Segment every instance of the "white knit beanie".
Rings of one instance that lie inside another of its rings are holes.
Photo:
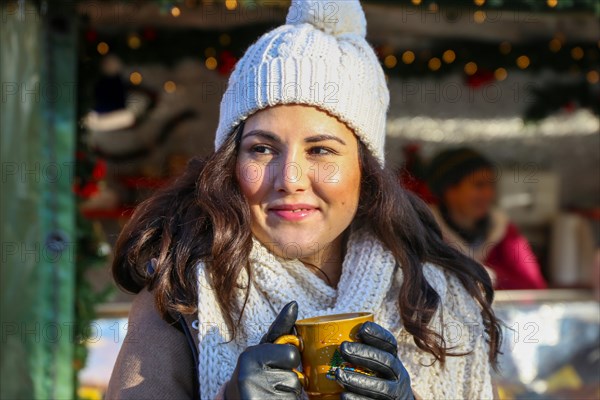
[[[359,0],[292,0],[285,24],[265,34],[249,47],[237,64],[230,77],[228,87],[221,101],[219,123],[216,134],[215,149],[219,149],[238,124],[256,111],[279,104],[302,104],[315,106],[337,117],[348,125],[369,149],[383,168],[386,116],[389,104],[389,93],[383,71],[375,53],[366,40],[366,19]]]

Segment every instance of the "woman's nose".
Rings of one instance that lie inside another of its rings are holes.
[[[310,185],[310,180],[308,172],[309,164],[301,155],[294,152],[288,152],[285,157],[280,158],[276,163],[272,169],[273,173],[273,182],[275,190],[290,193],[307,190]]]

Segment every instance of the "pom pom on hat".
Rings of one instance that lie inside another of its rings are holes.
[[[293,0],[286,19],[286,24],[298,25],[304,23],[308,23],[328,34],[335,36],[339,36],[345,34],[356,34],[362,37],[366,37],[366,20],[364,12],[360,4],[359,0],[340,0],[336,1],[328,0]]]

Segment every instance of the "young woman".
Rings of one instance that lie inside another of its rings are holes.
[[[493,292],[490,280],[482,266],[444,243],[435,220],[424,203],[398,186],[393,172],[384,166],[384,141],[389,95],[384,75],[374,51],[365,40],[366,19],[358,0],[324,1],[293,1],[285,24],[259,38],[237,64],[222,102],[214,153],[205,160],[191,160],[182,178],[141,205],[118,239],[113,266],[114,279],[124,289],[137,294],[130,313],[130,330],[123,344],[110,381],[107,398],[180,398],[271,399],[306,397],[293,370],[300,360],[296,347],[272,343],[279,335],[292,332],[296,319],[344,312],[373,311],[376,323],[364,323],[359,333],[361,341],[341,345],[342,358],[377,372],[372,376],[338,370],[336,380],[345,390],[343,399],[412,399],[416,395],[425,398],[492,398],[490,368],[496,361],[500,340],[499,324],[492,309]]]

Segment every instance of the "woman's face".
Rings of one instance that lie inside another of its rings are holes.
[[[496,186],[495,188],[496,177],[493,170],[489,168],[482,168],[470,174],[464,178],[457,184],[446,190],[445,197],[446,205],[452,210],[472,220],[477,220],[487,215],[493,205],[496,194]]]
[[[250,207],[252,219],[252,232],[258,239],[277,255],[288,258],[310,257],[332,244],[352,222],[358,206],[361,180],[357,138],[347,126],[334,117],[314,107],[302,105],[280,105],[259,111],[246,120],[242,134],[237,163],[237,179]]]

